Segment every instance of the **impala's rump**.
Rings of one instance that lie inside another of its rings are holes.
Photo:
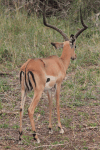
[[[25,89],[28,91],[29,91],[36,88],[37,84],[36,85],[36,80],[39,80],[39,76],[41,75],[41,69],[43,74],[44,73],[43,70],[45,66],[43,61],[40,59],[29,59],[27,62],[22,65],[20,72],[20,83],[22,82],[22,78],[23,78],[23,82],[25,82],[21,84],[24,84],[25,85]]]

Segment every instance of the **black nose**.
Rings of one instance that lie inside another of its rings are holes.
[[[73,58],[71,57],[72,60],[75,60],[77,58]]]

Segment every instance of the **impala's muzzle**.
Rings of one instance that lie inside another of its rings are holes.
[[[77,58],[72,58],[70,59],[75,60]]]
[[[74,57],[71,57],[72,60],[75,60],[77,58],[76,53]]]

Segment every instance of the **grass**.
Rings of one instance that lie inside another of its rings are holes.
[[[58,49],[57,51],[49,44],[53,41],[63,41],[62,36],[60,36],[57,32],[47,28],[43,25],[42,17],[38,18],[37,19],[36,15],[31,17],[27,17],[27,14],[24,12],[23,14],[19,12],[18,13],[14,15],[14,18],[11,14],[5,15],[7,14],[2,14],[0,20],[1,26],[0,31],[1,35],[1,45],[0,50],[1,56],[0,61],[3,62],[5,61],[4,65],[5,64],[7,68],[12,69],[17,66],[18,67],[23,63],[29,58],[44,57],[46,57],[53,54],[56,54],[60,56],[61,52],[61,50],[59,51]],[[93,64],[95,64],[97,63],[95,58],[97,58],[99,57],[97,52],[92,52],[91,47],[88,46],[88,48],[86,45],[85,52],[83,47],[78,47],[81,48],[81,53],[78,49],[79,52],[77,64],[79,64],[82,66]],[[68,23],[63,20],[58,20],[54,17],[55,18],[49,18],[49,21],[51,24],[58,25],[59,28],[63,29],[63,31],[67,32],[68,30],[68,36],[70,36]],[[77,42],[79,46],[84,44],[85,46],[89,39],[84,39],[85,35],[90,31],[85,32],[83,38],[81,35],[81,45],[79,39]],[[64,27],[68,26],[67,29]],[[71,31],[73,28],[72,26],[72,29],[70,28]],[[84,51],[84,55],[83,53],[82,51]],[[86,59],[89,58],[90,56],[90,59]],[[83,54],[83,58],[82,56]]]
[[[57,105],[53,97],[53,123],[54,135],[48,137],[47,125],[48,127],[48,115],[49,111],[47,107],[48,107],[47,97],[44,95],[38,106],[36,107],[34,116],[36,123],[36,127],[40,124],[44,131],[42,136],[39,137],[42,139],[42,144],[40,146],[44,144],[46,145],[51,143],[56,146],[58,144],[68,143],[68,147],[64,149],[70,148],[75,149],[79,149],[80,147],[74,145],[77,140],[77,136],[79,138],[79,142],[75,145],[81,145],[81,149],[88,149],[88,141],[87,141],[90,137],[85,138],[83,134],[85,133],[84,128],[84,124],[89,127],[94,127],[98,126],[99,118],[97,109],[95,109],[94,120],[93,119],[93,115],[91,115],[93,112],[92,108],[98,108],[100,105],[100,30],[94,27],[88,29],[77,39],[76,46],[77,46],[76,50],[77,58],[75,61],[71,61],[71,63],[67,71],[67,79],[63,81],[61,89],[60,99],[61,113],[61,122],[66,133],[62,136],[58,134],[57,125],[56,109],[54,107]],[[4,95],[0,97],[0,111],[4,109],[8,111],[19,111],[20,101],[20,90],[18,73],[22,64],[29,58],[47,57],[50,55],[56,55],[60,56],[62,52],[62,49],[56,50],[49,44],[52,42],[62,42],[63,40],[62,36],[58,33],[48,28],[43,25],[42,17],[37,18],[35,14],[29,17],[28,18],[26,12],[19,12],[12,14],[11,12],[7,13],[5,12],[1,12],[0,19],[0,72],[10,72],[14,77],[3,75],[5,76],[0,76],[0,94]],[[55,18],[56,17],[52,17],[47,19],[49,23],[55,25],[67,33],[68,37],[73,33],[77,32],[77,27],[81,28],[80,22],[75,25],[71,20],[68,21]],[[19,116],[13,117],[13,115],[9,116],[5,113],[0,116],[1,122],[0,127],[2,130],[11,128],[13,132],[18,131],[19,125]],[[38,147],[38,145],[34,144],[31,136],[26,133],[23,136],[24,146],[32,146]],[[32,99],[34,94],[32,91],[28,96],[24,112],[24,117],[28,116],[27,110]],[[27,120],[27,118],[25,118],[23,123],[24,131],[29,128],[30,129],[30,124]],[[92,139],[92,143],[96,143],[97,136],[92,132],[94,136]],[[14,81],[14,83],[16,82],[16,87],[12,86]],[[52,147],[51,144],[49,148],[56,149],[56,147]],[[79,136],[81,133],[83,141]],[[20,149],[25,149],[22,145]],[[43,137],[47,136],[45,141]],[[7,145],[6,149],[11,147]],[[8,94],[8,97],[4,97],[4,96]],[[29,126],[25,127],[26,123]],[[91,133],[88,132],[85,136]],[[89,109],[92,109],[91,113]],[[39,129],[38,129],[40,134],[40,127]],[[16,138],[18,135],[16,132]],[[91,138],[90,140],[90,146],[91,144]]]
[[[10,146],[6,146],[5,149],[11,149],[11,147]]]
[[[5,128],[3,129],[9,128],[9,125],[4,123],[5,124],[0,124],[0,128]]]
[[[31,139],[32,141],[33,137],[23,135],[23,139],[24,139],[26,143],[29,143]]]
[[[100,79],[100,76],[99,78],[97,71],[98,73],[98,69],[99,65],[97,66],[89,67],[88,69],[86,68],[82,68],[80,67],[77,69],[76,70],[71,77],[68,78],[70,79],[64,82],[63,83],[62,97],[61,98],[63,102],[63,98],[64,100],[66,96],[67,102],[70,101],[68,102],[73,102],[73,105],[79,106],[86,105],[87,102],[92,99],[97,100],[98,100],[98,92],[97,92],[99,89],[98,85],[97,85]]]
[[[71,128],[71,124],[72,120],[71,118],[63,118],[61,121],[62,124],[67,128]]]
[[[2,80],[2,77],[0,80],[0,85],[1,89],[0,87],[0,92],[5,92],[9,90],[10,90],[10,86],[7,84],[7,80],[5,79]]]
[[[1,98],[0,100],[0,110],[2,110],[3,106],[2,105]]]
[[[19,127],[20,126],[16,124],[11,127],[14,129],[18,129]]]

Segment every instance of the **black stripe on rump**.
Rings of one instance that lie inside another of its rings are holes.
[[[30,73],[35,84],[35,88],[36,86],[36,82],[34,77],[34,73],[33,75],[32,71],[29,71],[29,73]],[[32,82],[28,83],[30,84]],[[31,85],[32,85],[33,84],[31,84]],[[33,87],[32,86],[32,88],[33,88]]]
[[[20,73],[20,83],[21,85],[22,77],[22,72],[24,75],[24,72],[22,70]]]
[[[26,67],[25,69],[25,83],[28,90],[29,92],[29,88],[28,85],[26,81]]]
[[[30,72],[28,72],[28,79],[29,85],[32,91],[33,87],[30,80],[29,75]]]

